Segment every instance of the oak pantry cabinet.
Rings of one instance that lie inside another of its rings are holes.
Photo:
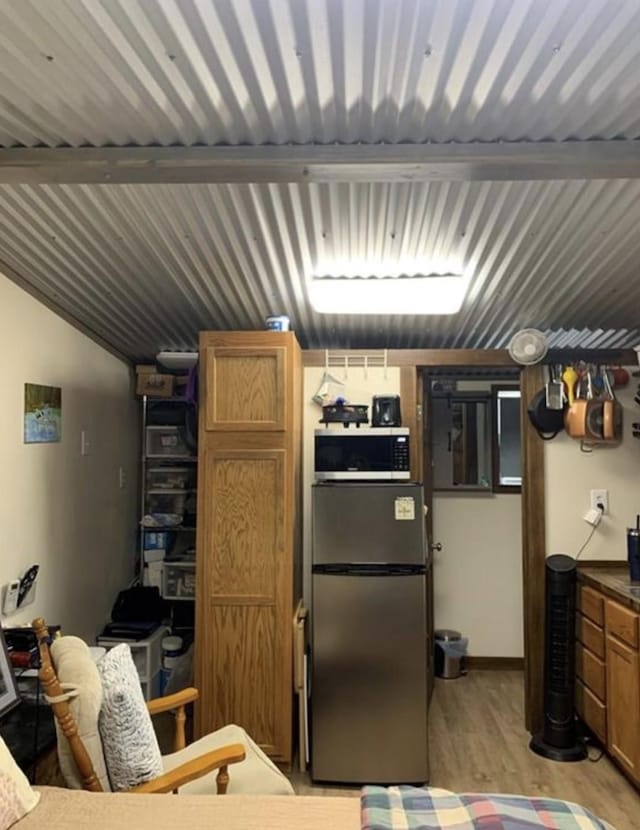
[[[292,332],[205,332],[200,335],[200,392],[196,623],[196,683],[201,693],[196,715],[196,731],[202,735],[231,722],[241,724],[274,760],[289,765],[292,751],[292,619],[299,592],[297,584],[301,541],[300,526],[301,391],[302,373],[300,348]]]

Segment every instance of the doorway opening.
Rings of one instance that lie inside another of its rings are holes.
[[[455,629],[468,639],[469,666],[474,667],[503,667],[522,668],[524,659],[521,497],[520,404],[519,368],[443,367],[423,370],[424,469],[425,491],[429,494],[433,556],[433,608],[435,629]]]

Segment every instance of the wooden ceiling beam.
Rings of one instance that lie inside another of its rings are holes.
[[[344,181],[357,182],[470,181],[492,180],[505,181],[640,178],[640,140],[594,140],[590,141],[396,144],[271,145],[194,147],[16,148],[0,149],[0,184],[111,184],[288,182],[293,183]]]

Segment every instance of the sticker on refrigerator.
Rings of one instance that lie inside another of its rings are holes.
[[[415,501],[413,497],[408,497],[404,496],[402,497],[396,497],[395,502],[395,520],[415,520]]]

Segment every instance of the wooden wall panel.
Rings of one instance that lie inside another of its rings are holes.
[[[410,457],[411,479],[419,482],[423,482],[423,445],[422,408],[422,382],[417,367],[405,367],[400,369],[400,391],[403,426],[410,428]]]

